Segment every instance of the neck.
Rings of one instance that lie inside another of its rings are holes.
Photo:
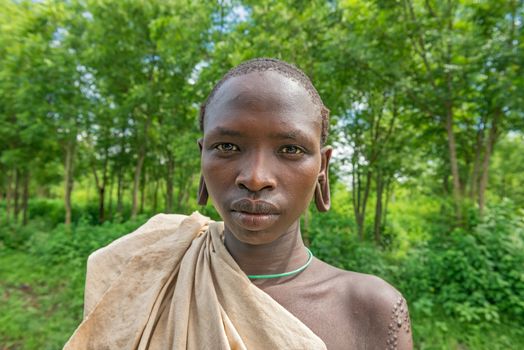
[[[224,241],[227,249],[242,270],[248,275],[274,274],[287,272],[298,268],[305,264],[309,257],[301,237],[300,227],[298,222],[288,229],[288,231],[272,242],[260,245],[245,243],[237,239],[233,233],[226,227]],[[264,283],[263,279],[256,283]]]

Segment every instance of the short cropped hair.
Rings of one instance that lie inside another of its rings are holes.
[[[244,62],[233,68],[221,78],[221,79],[214,87],[204,103],[201,105],[199,121],[202,133],[204,129],[204,120],[206,109],[219,89],[228,79],[254,72],[275,71],[292,80],[298,83],[304,87],[310,96],[314,104],[320,108],[320,114],[322,126],[321,131],[321,145],[324,145],[328,137],[329,123],[329,110],[323,103],[318,92],[307,75],[297,67],[293,65],[277,59],[271,58],[256,58]]]

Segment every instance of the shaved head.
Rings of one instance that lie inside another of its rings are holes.
[[[324,105],[317,91],[308,77],[298,68],[288,63],[272,58],[256,58],[245,62],[233,68],[217,83],[204,103],[201,107],[200,114],[200,127],[203,132],[204,128],[204,121],[207,108],[213,101],[223,84],[231,78],[256,72],[274,71],[300,84],[308,93],[313,103],[319,107],[319,116],[322,125],[321,134],[321,144],[325,144],[328,135],[329,117],[329,111]],[[252,96],[243,99],[242,96],[238,96],[239,101],[247,107],[253,107],[261,101],[254,101]]]

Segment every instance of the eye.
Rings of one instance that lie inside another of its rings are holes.
[[[304,149],[298,146],[294,145],[285,145],[287,146],[283,146],[280,150],[281,153],[293,155],[297,155],[305,153]]]
[[[222,152],[228,153],[229,152],[234,152],[239,150],[237,146],[231,143],[223,143],[215,145],[215,149],[216,149]]]

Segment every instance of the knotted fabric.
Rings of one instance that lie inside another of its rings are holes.
[[[210,349],[326,349],[325,343],[304,324],[268,295],[251,283],[223,245],[223,222],[214,222],[196,212],[190,216],[158,214],[134,232],[93,253],[88,260],[84,313],[84,319],[63,349],[152,349],[156,350],[181,349],[201,350]]]

